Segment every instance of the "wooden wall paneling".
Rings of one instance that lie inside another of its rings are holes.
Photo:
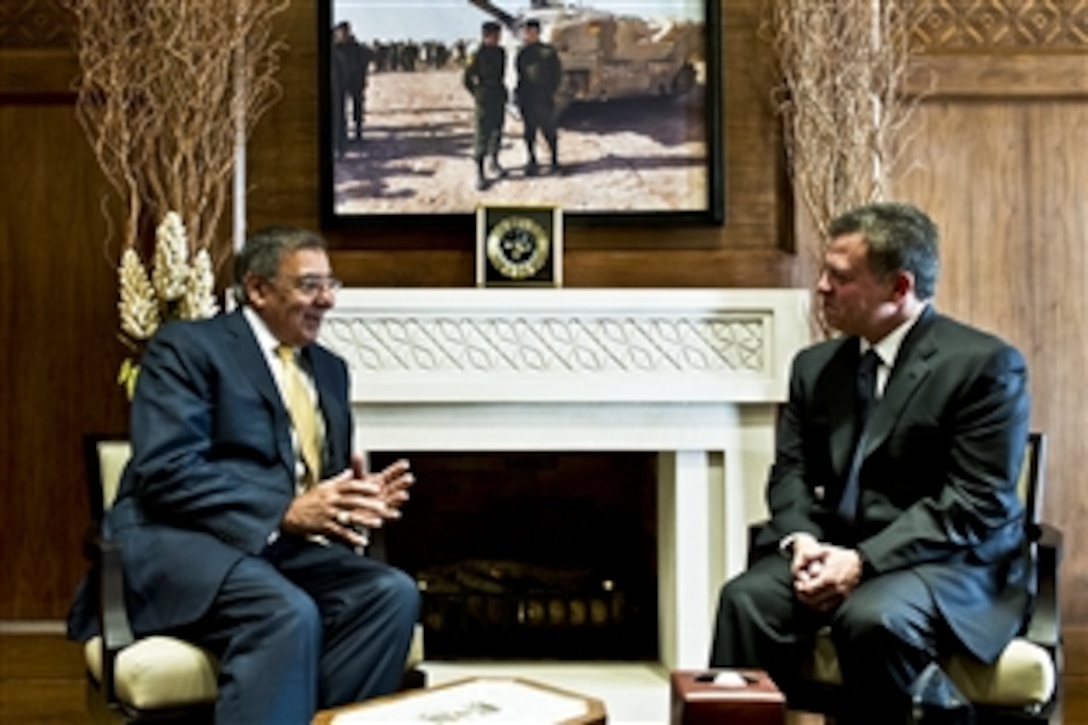
[[[1046,54],[1071,50],[1082,53],[1088,40],[1088,6],[1080,0],[971,0],[913,0],[912,4],[923,13],[923,21],[914,30],[914,40],[919,47],[931,53],[971,53],[977,56],[998,56],[1030,51]]]
[[[70,49],[44,48],[11,49],[4,48],[0,65],[0,98],[11,100],[22,97],[49,97],[60,99],[71,96],[72,84],[78,73],[78,65],[75,55]]]
[[[1004,98],[1063,97],[1081,97],[1088,94],[1088,56],[1082,53],[1068,54],[1030,54],[972,55],[970,63],[965,63],[962,55],[931,55],[923,57],[913,68],[908,88],[912,92],[935,90],[942,96],[977,97],[981,95]]]
[[[1088,167],[1088,102],[1056,102],[1036,103],[1025,112],[1031,128],[1029,148],[1030,202],[1033,211],[1032,224],[1023,243],[1032,250],[1031,263],[1026,269],[1032,283],[1032,350],[1034,413],[1052,436],[1048,469],[1050,483],[1044,507],[1046,518],[1062,525],[1066,539],[1063,600],[1068,621],[1088,625],[1088,531],[1082,524],[1088,517],[1088,476],[1084,453],[1088,450],[1088,386],[1083,379],[1088,366]]]
[[[70,17],[63,0],[3,0],[0,4],[0,47],[14,50],[68,47],[67,23]]]
[[[1021,243],[1028,225],[1024,177],[1025,153],[1023,110],[1006,103],[973,102],[966,105],[943,99],[920,106],[916,120],[915,137],[908,153],[912,166],[896,184],[897,196],[915,202],[935,219],[941,229],[941,278],[938,286],[937,305],[946,312],[971,320],[975,324],[1009,334],[1011,315],[1023,299],[1027,281],[1015,272],[1014,256],[1028,253]],[[994,289],[1009,289],[1013,295],[994,295]]]
[[[747,249],[743,250],[677,250],[657,253],[640,250],[579,250],[576,263],[565,258],[564,285],[569,287],[779,287],[792,273],[794,261],[792,256],[775,249]],[[406,250],[398,252],[352,251],[334,251],[331,256],[336,274],[351,283],[375,287],[470,287],[474,285],[472,252],[455,250]],[[654,254],[659,254],[666,259],[657,260]]]
[[[0,104],[0,142],[5,168],[0,216],[4,219],[3,275],[4,314],[0,318],[0,336],[9,354],[2,368],[0,397],[4,402],[2,481],[0,489],[0,566],[5,584],[0,590],[0,618],[57,618],[65,615],[75,585],[84,570],[80,542],[88,517],[80,438],[87,430],[122,431],[124,424],[124,400],[114,381],[121,351],[116,340],[113,273],[100,248],[106,233],[98,207],[103,183],[69,104],[10,103]]]

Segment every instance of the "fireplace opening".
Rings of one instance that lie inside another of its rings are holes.
[[[657,660],[658,652],[656,492],[656,455],[648,453],[505,453],[416,453],[410,457],[417,482],[402,519],[388,526],[382,535],[387,560],[415,577],[422,593],[425,650],[428,659],[496,658],[503,659],[537,658],[577,660],[612,659]],[[396,457],[379,453],[372,456],[372,467],[385,465]]]

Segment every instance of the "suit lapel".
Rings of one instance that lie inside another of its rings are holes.
[[[930,359],[937,350],[931,332],[936,315],[931,308],[927,308],[903,341],[880,402],[876,407],[868,426],[866,447],[863,455],[868,456],[886,440],[916,391],[931,371]]]
[[[238,361],[238,367],[264,399],[275,419],[276,441],[278,452],[289,472],[294,476],[295,458],[290,437],[290,423],[283,401],[268,365],[267,359],[261,350],[252,330],[239,309],[226,317],[226,325],[232,339],[232,351]]]

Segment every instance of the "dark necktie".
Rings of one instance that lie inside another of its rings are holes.
[[[856,522],[859,494],[859,470],[867,437],[866,428],[870,416],[876,402],[877,374],[881,359],[874,349],[870,348],[860,359],[856,380],[856,406],[855,410],[856,426],[856,441],[850,467],[837,510],[838,517],[845,523],[851,525]]]
[[[877,373],[881,359],[872,347],[862,355],[859,363],[856,381],[856,412],[857,434],[860,439],[876,401]]]

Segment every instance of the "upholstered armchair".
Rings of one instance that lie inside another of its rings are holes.
[[[165,636],[133,637],[125,607],[120,552],[117,546],[100,535],[98,524],[115,499],[123,469],[132,453],[127,440],[89,437],[85,441],[85,460],[94,527],[88,542],[91,556],[97,559],[100,582],[100,635],[86,641],[84,650],[88,679],[88,708],[95,722],[213,722],[217,687],[218,663],[212,654],[184,640]],[[405,687],[418,687],[424,684],[424,674],[416,668],[423,658],[422,628],[418,625],[406,664]]]
[[[1058,587],[1062,540],[1061,531],[1039,521],[1044,488],[1045,436],[1033,432],[1029,437],[1018,487],[1026,511],[1025,522],[1037,579],[1037,593],[1034,606],[1019,635],[1005,649],[993,665],[985,665],[966,656],[952,655],[943,659],[941,665],[958,688],[974,705],[979,723],[1028,722],[1046,723],[1058,707],[1062,655]],[[839,698],[840,672],[835,650],[828,632],[819,633],[812,655],[803,665],[803,686],[790,701],[791,708],[834,715]],[[752,542],[762,524],[755,524],[750,532]]]

